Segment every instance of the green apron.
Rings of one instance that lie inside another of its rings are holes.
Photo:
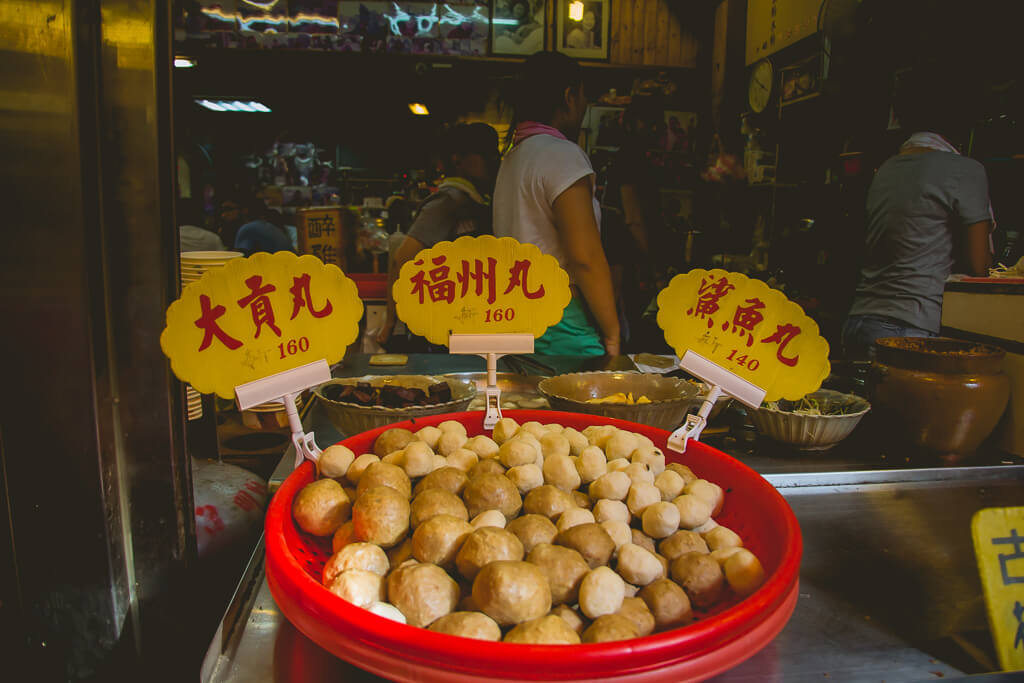
[[[574,296],[565,309],[561,321],[548,329],[544,335],[535,341],[535,353],[545,355],[592,356],[603,356],[605,352],[600,336],[590,322],[583,302]]]

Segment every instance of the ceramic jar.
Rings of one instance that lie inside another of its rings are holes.
[[[868,390],[873,409],[883,428],[879,433],[948,461],[958,461],[972,454],[996,426],[1008,402],[1010,382],[1002,367],[1005,352],[997,347],[954,339],[893,337],[876,340],[877,355],[869,373]]]

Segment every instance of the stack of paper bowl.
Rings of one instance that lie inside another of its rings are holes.
[[[241,252],[229,251],[188,251],[180,253],[180,273],[182,290],[190,284],[199,280],[207,271],[222,267],[230,260],[244,256]],[[186,390],[188,413],[188,420],[193,421],[202,417],[201,395],[190,386],[186,384]]]
[[[198,281],[207,271],[222,267],[230,260],[244,256],[241,252],[229,251],[189,251],[180,253],[180,265],[181,283],[183,288],[189,284]]]
[[[191,421],[201,418],[203,413],[202,408],[201,395],[190,385],[186,385],[187,410],[188,420]]]
[[[288,425],[287,411],[281,401],[271,401],[254,407],[242,412],[241,416],[243,424],[250,429],[258,431],[275,431]],[[305,395],[301,394],[295,398],[296,410],[301,410],[305,399]]]

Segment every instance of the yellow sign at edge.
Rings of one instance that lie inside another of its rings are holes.
[[[363,307],[355,283],[336,266],[326,265],[314,256],[280,252],[275,254],[259,253],[247,258],[232,259],[219,269],[208,271],[200,280],[188,285],[166,312],[166,325],[159,342],[176,376],[202,393],[215,393],[223,398],[233,398],[236,386],[321,359],[331,364],[340,361],[349,345],[357,338]]]
[[[986,599],[987,610],[994,643],[1003,671],[1016,671],[1024,669],[1024,507],[982,509],[975,513],[971,524],[975,554]]]
[[[559,322],[571,298],[568,275],[554,257],[542,253],[535,245],[521,243],[511,238],[471,237],[465,236],[452,242],[444,241],[420,252],[403,266],[393,288],[397,314],[411,331],[438,345],[448,345],[449,334],[532,334],[538,338],[551,326]]]
[[[675,277],[659,295],[657,322],[664,332],[666,340],[681,358],[690,349],[765,390],[765,401],[783,399],[796,400],[818,389],[830,371],[828,343],[821,337],[817,324],[781,292],[767,286],[764,282],[719,269],[710,270],[697,269]]]

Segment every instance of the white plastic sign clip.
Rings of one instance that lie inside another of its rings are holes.
[[[492,430],[501,418],[500,399],[501,393],[496,381],[497,359],[506,354],[533,353],[535,337],[531,334],[450,334],[449,339],[449,349],[451,354],[479,355],[487,360],[488,384],[485,390],[486,402],[486,411],[484,421],[484,429]]]
[[[667,444],[670,449],[680,453],[684,452],[689,439],[698,440],[707,423],[707,418],[717,400],[723,393],[732,397],[751,408],[758,408],[765,397],[766,391],[689,349],[681,359],[680,367],[692,375],[700,379],[710,387],[697,414],[687,416],[685,424],[671,434]]]
[[[302,391],[327,381],[331,378],[330,367],[323,359],[235,387],[236,400],[239,410],[247,410],[255,406],[272,401],[282,401],[286,410],[292,434],[292,442],[295,448],[296,456],[295,465],[296,469],[306,458],[316,463],[321,452],[315,442],[313,433],[305,433],[298,415],[295,399]]]

